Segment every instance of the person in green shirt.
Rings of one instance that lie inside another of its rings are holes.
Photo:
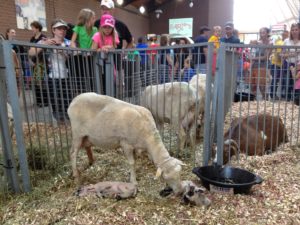
[[[71,75],[72,79],[74,79],[75,89],[74,91],[79,94],[85,92],[92,92],[96,91],[96,86],[95,77],[93,71],[94,71],[93,64],[92,55],[87,51],[80,51],[73,55],[69,60],[68,66],[70,64],[69,72]],[[90,9],[84,8],[78,13],[77,23],[73,29],[73,34],[71,40],[71,47],[75,48],[86,49],[91,49],[92,43],[92,39],[93,35],[99,31],[94,25],[95,19],[95,12]]]
[[[77,24],[73,29],[73,33],[71,41],[71,47],[76,47],[86,49],[90,49],[92,45],[92,39],[93,35],[99,30],[94,26],[95,18],[95,12],[89,9],[82,9],[79,13],[78,17]]]

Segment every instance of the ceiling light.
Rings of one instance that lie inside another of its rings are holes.
[[[117,0],[117,4],[120,5],[122,5],[124,2],[124,0]]]
[[[139,9],[140,13],[143,14],[145,13],[145,7],[143,6],[142,5]]]
[[[192,8],[193,6],[193,0],[191,0],[189,4],[189,7]]]

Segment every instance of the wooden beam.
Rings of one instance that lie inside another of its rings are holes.
[[[151,0],[151,2],[150,0],[146,6],[146,9],[148,13],[154,12],[156,9],[160,8],[165,5],[171,2],[172,1],[174,0],[166,0],[162,2],[164,3],[159,4],[161,3],[157,3],[159,2],[155,0]]]
[[[138,0],[124,0],[124,2],[122,6],[124,7]]]

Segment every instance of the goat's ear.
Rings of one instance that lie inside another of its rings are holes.
[[[158,168],[155,176],[155,179],[158,179],[162,174],[162,169],[160,168]]]

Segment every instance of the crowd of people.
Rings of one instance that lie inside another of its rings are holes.
[[[140,78],[143,87],[153,83],[163,83],[175,80],[188,81],[198,73],[207,74],[208,48],[205,44],[198,47],[186,47],[186,38],[177,39],[175,48],[170,48],[148,50],[151,48],[171,46],[169,35],[162,35],[158,41],[156,36],[149,38],[139,37],[136,45],[132,35],[126,24],[114,17],[114,0],[102,0],[100,6],[102,17],[96,21],[95,12],[90,9],[81,9],[78,15],[77,22],[74,27],[61,19],[55,19],[51,24],[52,37],[46,37],[42,32],[42,26],[37,20],[30,24],[33,34],[29,42],[49,46],[54,46],[87,49],[105,53],[115,49],[130,48],[136,48],[140,50],[127,55],[128,62],[139,62]],[[55,50],[45,59],[45,48],[30,47],[27,52],[30,60],[21,59],[22,68],[27,68],[26,63],[30,63],[33,71],[23,70],[25,83],[33,82],[37,106],[44,106],[51,105],[55,119],[59,121],[67,119],[66,110],[73,96],[67,91],[68,77],[74,75],[79,77],[75,85],[80,86],[83,91],[87,90],[87,76],[77,71],[92,71],[92,65],[93,61],[90,54],[79,54],[74,56],[71,63],[65,51]],[[269,48],[259,48],[254,54],[247,52],[246,48],[240,48],[240,67],[240,72],[249,77],[244,79],[250,86],[251,92],[257,96],[258,89],[263,97],[269,96],[274,99],[285,97],[288,100],[295,100],[299,105],[300,93],[300,57],[295,49]],[[232,22],[227,22],[224,26],[224,30],[218,25],[211,29],[207,26],[202,26],[198,36],[194,39],[195,43],[203,43],[212,42],[214,46],[212,64],[212,75],[216,75],[217,56],[219,51],[220,43],[241,44],[238,33]],[[300,46],[300,27],[298,22],[291,26],[290,32],[286,31],[282,32],[282,36],[273,43],[270,38],[270,30],[266,27],[259,29],[259,40],[254,40],[250,44],[258,46],[263,45],[270,45]],[[120,80],[117,76],[122,69],[122,55],[117,53],[114,57],[114,67],[113,78],[115,83]],[[6,31],[5,39],[14,40],[17,32],[11,28]],[[14,46],[13,50],[16,54],[26,51],[20,46]],[[154,79],[146,72],[150,70],[156,71],[157,75]],[[106,75],[101,76],[102,84],[106,83]],[[106,86],[104,85],[101,93],[106,94]],[[280,96],[276,95],[280,87]],[[95,91],[94,86],[88,90]],[[45,84],[45,73],[48,77]],[[121,86],[125,81],[121,79]],[[44,84],[48,88],[41,88]],[[222,30],[225,34],[222,38]],[[68,67],[73,61],[73,65]],[[93,83],[90,78],[89,83]]]

